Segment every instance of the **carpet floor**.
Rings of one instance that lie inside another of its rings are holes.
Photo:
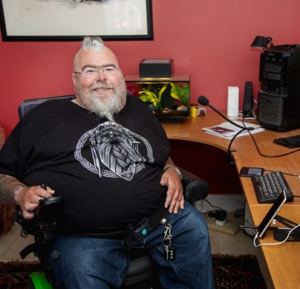
[[[260,270],[259,264],[256,256],[252,255],[233,256],[223,255],[213,255],[213,271],[215,280],[216,288],[219,289],[228,289],[226,288],[235,289],[267,289],[266,283]]]
[[[213,269],[216,287],[218,289],[265,289],[267,288],[263,277],[260,270],[258,261],[254,255],[231,256],[229,255],[213,255]],[[0,262],[0,289],[13,289],[20,288],[24,289],[31,288],[31,281],[29,274],[35,271],[39,271],[41,266],[37,263],[17,262]]]

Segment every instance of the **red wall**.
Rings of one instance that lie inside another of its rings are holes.
[[[225,112],[226,108],[228,86],[240,86],[240,102],[242,104],[245,81],[253,81],[255,97],[260,87],[258,79],[259,52],[251,49],[250,45],[256,35],[272,36],[274,44],[289,44],[300,43],[299,35],[300,19],[300,0],[294,0],[190,0],[186,1],[176,0],[153,0],[154,41],[111,41],[106,43],[117,55],[124,74],[138,74],[138,63],[145,58],[173,58],[175,67],[175,75],[191,74],[191,100],[195,102],[200,94],[208,97],[212,105]],[[71,77],[73,57],[79,46],[79,42],[0,42],[0,124],[8,135],[17,122],[17,108],[23,99],[53,96],[73,93]]]

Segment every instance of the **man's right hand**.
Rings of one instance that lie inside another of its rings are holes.
[[[34,216],[34,211],[37,207],[41,199],[53,197],[52,196],[56,192],[49,187],[47,187],[45,191],[45,189],[41,188],[41,186],[34,186],[30,187],[23,187],[18,193],[15,198],[16,203],[19,205],[22,211],[23,217],[26,219],[32,219]]]

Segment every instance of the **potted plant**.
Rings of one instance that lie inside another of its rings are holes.
[[[145,102],[150,103],[153,107],[157,109],[161,109],[163,107],[162,102],[162,98],[165,92],[173,98],[177,100],[185,107],[189,104],[190,90],[189,86],[190,85],[186,84],[182,87],[180,86],[176,83],[170,82],[168,82],[163,84],[161,88],[153,86],[150,87],[150,89],[143,88],[141,89],[143,90],[139,91],[140,97],[140,99]],[[166,91],[169,85],[171,86],[169,90],[167,91]]]

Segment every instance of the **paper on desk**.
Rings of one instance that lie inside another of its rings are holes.
[[[241,129],[228,122],[224,122],[219,125],[203,128],[207,133],[224,138],[228,139],[232,139]],[[235,123],[241,126],[250,127],[254,127],[254,130],[250,130],[251,134],[253,134],[264,131],[265,129],[261,127],[261,125],[254,124],[250,123],[237,121],[232,121]],[[249,131],[245,131],[241,133],[236,137],[246,136],[244,135],[249,135]]]

